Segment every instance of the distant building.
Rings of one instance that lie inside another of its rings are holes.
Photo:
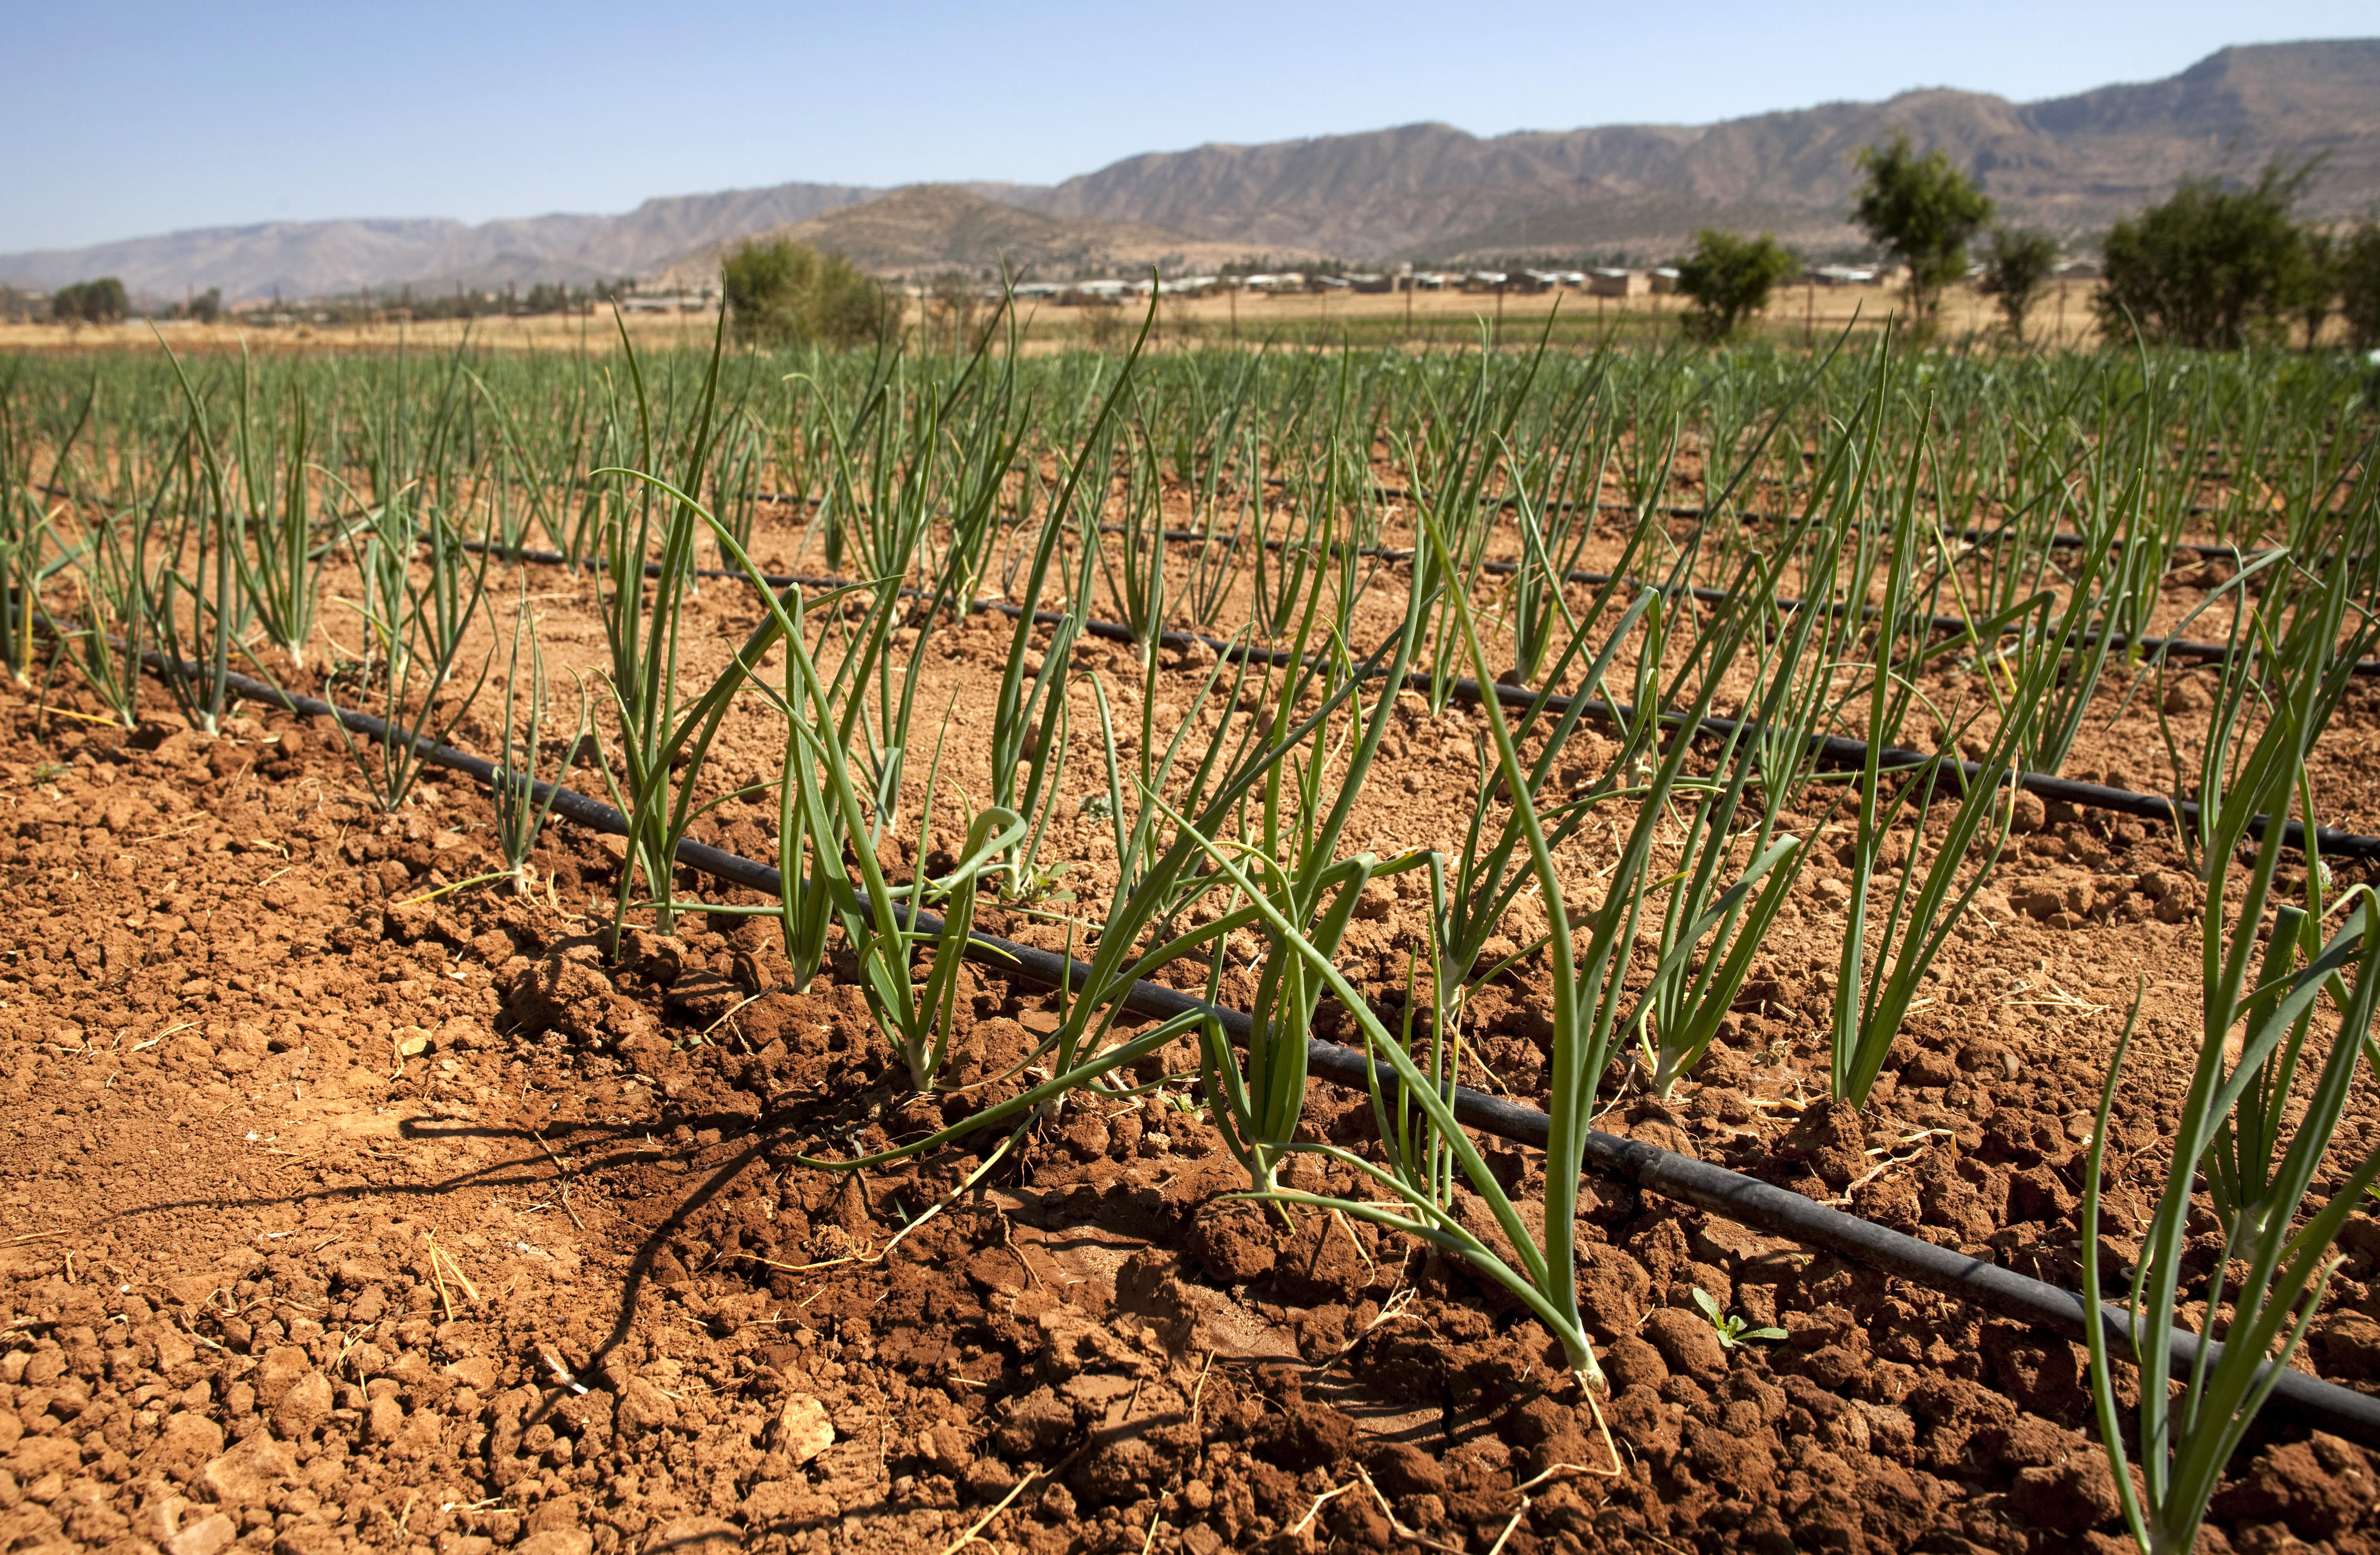
[[[622,295],[617,300],[618,309],[625,313],[706,312],[719,306],[719,295],[706,288],[701,290],[633,291]]]
[[[1816,284],[1831,286],[1876,285],[1878,272],[1873,267],[1833,264],[1819,267],[1809,273]]]
[[[1598,268],[1586,273],[1585,288],[1594,297],[1621,298],[1645,295],[1650,289],[1649,277],[1640,272],[1618,268]]]
[[[1647,278],[1647,289],[1651,295],[1671,295],[1677,292],[1680,276],[1678,269],[1672,266],[1661,266],[1650,272]]]

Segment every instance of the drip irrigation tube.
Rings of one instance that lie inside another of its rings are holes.
[[[1700,518],[1711,515],[1707,505],[1680,504],[1643,506],[1627,501],[1598,499],[1591,504],[1597,512],[1657,512],[1676,518]],[[2172,548],[2208,559],[2231,559],[2242,554],[2237,547],[2215,543],[2175,541]],[[1427,501],[1427,493],[1417,493],[1407,488],[1375,484],[1370,491],[1375,502]],[[2058,530],[2048,537],[2047,545],[2058,549],[2079,549],[2091,543],[2083,535]],[[1476,500],[1483,506],[1511,507],[1521,500],[1512,495],[1482,492]],[[1590,505],[1576,500],[1560,500],[1538,504],[1546,510],[1576,511]],[[2223,512],[2224,504],[2192,502],[2186,510],[2192,516]],[[1963,540],[1996,538],[1998,531],[1969,529],[1961,532]],[[764,501],[816,501],[772,493],[760,493]],[[1282,477],[1261,477],[1266,486],[1286,486],[1289,482]]]
[[[2021,772],[2017,786],[2047,801],[2179,825],[2196,823],[2198,803],[2038,772]],[[1524,686],[1497,682],[1486,687],[1469,676],[1437,682],[1428,672],[1411,672],[1405,676],[1405,688],[1425,691],[1440,683],[1466,700],[1484,701],[1490,693],[1500,705],[1524,709],[1536,706],[1540,694]],[[1296,656],[1284,650],[1257,648],[1202,634],[1169,630],[1160,633],[1159,645],[1177,650],[1201,645],[1222,656],[1275,666],[1292,663]],[[2335,857],[2380,860],[2380,838],[2319,826],[2315,834],[2320,851]],[[1868,754],[1867,742],[1841,735],[1813,736],[1820,761],[1838,768],[1862,765]],[[844,588],[856,580],[798,575],[763,574],[763,581],[772,588]],[[492,554],[528,564],[599,566],[598,562],[577,562],[556,552],[495,550]],[[1932,752],[1888,746],[1877,754],[1888,768],[1920,768],[1936,759]],[[1136,644],[1137,636],[1124,624],[1087,618],[1080,626],[1086,634],[1107,640]],[[1760,724],[1716,716],[1702,719],[1697,737],[1722,737],[1738,731],[1757,735]],[[1953,793],[1982,771],[1981,763],[1962,759],[1944,762],[1941,771]],[[1623,722],[1635,716],[1631,705],[1587,699],[1586,714]],[[1025,607],[989,597],[969,601],[969,610],[994,610],[1014,618]],[[2284,845],[2304,850],[2303,822],[2290,820],[2284,824]],[[1546,713],[1558,717],[1571,709],[1574,699],[1558,694],[1544,697]],[[736,569],[695,568],[697,576],[750,581]],[[1060,612],[1034,612],[1036,623],[1055,625],[1066,618]],[[2261,838],[2268,819],[2258,815],[2248,823],[2251,834]],[[1683,723],[1683,714],[1664,712],[1663,720],[1674,727]],[[646,575],[657,576],[660,565],[648,562]]]
[[[2143,636],[2135,641],[2118,632],[2104,638],[2108,648],[2200,662],[2227,662],[2237,650],[2228,644],[2173,637]],[[1237,535],[1226,537],[1201,530],[1163,529],[1160,536],[1167,541],[1219,543],[1230,549],[1241,541]],[[1933,614],[1922,617],[1930,629],[1953,634],[1972,631],[1974,624],[1965,616]],[[1411,560],[1411,549],[1364,545],[1355,551],[1359,557],[1395,562]],[[1572,568],[1562,573],[1564,582],[1599,587],[1614,581],[1616,575]],[[1723,603],[1733,598],[1728,590],[1692,585],[1680,591],[1703,603]],[[1520,562],[1491,557],[1478,563],[1483,571],[1507,577],[1521,571]],[[2358,659],[2351,672],[2358,674],[2380,674],[2380,657]],[[1780,596],[1773,601],[1776,608],[1788,612],[1808,607],[1806,600]],[[2083,646],[2097,646],[2103,639],[2098,632],[2084,632],[2080,640]],[[1638,587],[1669,589],[1648,579],[1621,578]],[[1283,549],[1292,542],[1269,538],[1262,542],[1270,550]],[[1881,612],[1872,606],[1863,607],[1863,617],[1872,619]],[[1123,533],[1121,526],[1102,526],[1102,532]],[[1825,609],[1839,613],[1847,607],[1829,603]],[[2003,635],[2016,635],[2022,628],[2005,627]]]
[[[1732,1171],[1650,1145],[1590,1130],[1585,1133],[1585,1168],[1753,1229],[1826,1251],[2073,1341],[2083,1337],[2087,1307],[2076,1294],[1886,1228]],[[2380,1450],[2380,1399],[2282,1367],[2268,1402],[2295,1427],[2322,1429]],[[495,763],[419,735],[407,736],[382,720],[231,673],[226,685],[242,699],[310,716],[337,718],[350,729],[378,741],[409,737],[422,759],[488,784],[498,775]],[[1043,986],[1078,988],[1087,983],[1093,968],[1060,954],[979,932],[970,935],[967,955]],[[1543,1148],[1550,1123],[1544,1112],[1457,1086],[1451,1106],[1462,1124],[1505,1140]],[[1243,1043],[1252,1028],[1249,1015],[1145,980],[1123,996],[1125,1010],[1160,1020],[1194,1010],[1209,1015]],[[679,842],[677,861],[736,886],[775,896],[783,886],[776,868],[690,840]],[[579,825],[606,834],[625,835],[627,821],[618,809],[568,788],[538,782],[534,798]],[[1363,1089],[1375,1080],[1392,1092],[1394,1075],[1374,1074],[1369,1059],[1339,1044],[1310,1039],[1308,1071],[1341,1086]],[[2219,1357],[2222,1344],[2176,1327],[2169,1339],[2177,1370]],[[2100,1319],[2111,1347],[2133,1354],[2134,1323],[2124,1308],[2103,1303]],[[929,934],[940,929],[940,920],[920,913],[918,927]],[[148,652],[143,659],[153,668],[162,658]]]
[[[1711,516],[1708,506],[1693,504],[1653,504],[1646,506],[1626,501],[1598,500],[1591,505],[1599,513],[1658,513],[1671,518],[1698,519]],[[2238,560],[2263,554],[2261,551],[2242,551],[2234,545],[2176,541],[2170,549],[2208,560]],[[795,505],[818,505],[821,499],[789,493],[762,491],[753,493],[753,500],[763,503]],[[2045,541],[2051,549],[2082,549],[2092,543],[2087,537],[2073,532],[2055,531]],[[1388,502],[1417,500],[1406,488],[1375,486],[1370,493],[1375,501]],[[1961,532],[1962,541],[1996,540],[2001,531],[1971,528]],[[1480,505],[1513,506],[1519,499],[1490,493],[1479,497]],[[1549,511],[1573,511],[1588,505],[1575,501],[1560,501],[1540,504]],[[2193,516],[2223,512],[2221,504],[2192,504],[2187,511]],[[1265,477],[1266,485],[1285,485],[1280,478]],[[1755,518],[1770,515],[1747,515]]]

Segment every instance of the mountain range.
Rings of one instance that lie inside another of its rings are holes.
[[[468,225],[452,220],[339,220],[201,229],[70,249],[0,255],[0,283],[38,288],[112,273],[136,294],[169,298],[215,285],[231,298],[566,282],[700,269],[724,246],[759,232],[783,231],[840,249],[885,274],[1008,261],[1050,273],[1157,262],[1204,268],[1231,256],[1436,261],[1512,253],[1667,255],[1708,225],[1769,232],[1809,251],[1854,249],[1860,241],[1844,218],[1858,175],[1852,153],[1904,127],[1921,148],[1940,147],[1979,181],[2009,218],[2081,240],[2194,174],[2252,175],[2271,158],[2318,158],[2300,211],[2328,219],[2362,215],[2380,198],[2380,38],[2227,47],[2173,77],[2029,103],[1940,88],[1694,126],[1635,125],[1477,137],[1444,124],[1135,156],[1050,187],[993,183],[889,189],[805,183],[650,200],[623,216],[557,214]]]

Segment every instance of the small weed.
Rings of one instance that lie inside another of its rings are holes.
[[[1750,1328],[1746,1318],[1740,1316],[1724,1314],[1718,1301],[1706,1292],[1698,1287],[1692,1291],[1694,1302],[1711,1322],[1722,1346],[1730,1350],[1744,1341],[1784,1341],[1788,1336],[1784,1330],[1773,1327]]]

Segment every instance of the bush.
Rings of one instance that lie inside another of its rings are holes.
[[[1112,352],[1124,344],[1136,325],[1136,316],[1130,313],[1120,302],[1113,299],[1093,298],[1086,299],[1077,313],[1084,343],[1089,349],[1104,353]]]
[[[722,263],[724,298],[736,337],[770,346],[818,345],[837,348],[876,343],[894,326],[898,317],[888,290],[838,255],[821,253],[808,246],[782,239],[763,245],[748,242]]]
[[[2300,229],[2302,256],[2289,307],[2303,331],[2304,349],[2313,351],[2333,310],[2338,294],[2340,250],[2337,236],[2326,227],[2308,226]]]
[[[1964,274],[1967,265],[1966,244],[1992,213],[1994,204],[1938,148],[1922,158],[1915,155],[1906,130],[1898,130],[1888,144],[1865,148],[1856,158],[1865,176],[1857,194],[1852,219],[1909,268],[1908,298],[1912,313],[1921,323],[1934,318],[1943,288]]]
[[[1799,270],[1798,261],[1767,233],[1754,239],[1711,228],[1699,233],[1694,254],[1678,263],[1678,290],[1694,300],[1694,310],[1685,321],[1688,331],[1706,340],[1721,340],[1732,334],[1744,318],[1764,309],[1774,287]]]
[[[2334,264],[2339,310],[2348,331],[2350,345],[2359,351],[2380,349],[2380,225],[2367,219],[2341,242]]]
[[[2312,164],[2289,173],[2277,161],[2248,188],[2227,188],[2221,177],[2185,178],[2170,199],[2115,225],[2107,239],[2105,282],[2093,301],[2104,331],[2112,337],[2129,334],[2133,326],[2157,343],[2204,349],[2235,349],[2281,332],[2302,295],[2309,265],[2303,235],[2290,216]]]
[[[119,279],[110,276],[62,286],[52,293],[50,301],[52,319],[60,322],[103,324],[120,321],[129,312],[128,296]]]
[[[1985,261],[1979,290],[1994,298],[2012,336],[2021,343],[2023,338],[2025,319],[2055,268],[2059,249],[2056,240],[2043,232],[2000,227],[1994,229]]]

